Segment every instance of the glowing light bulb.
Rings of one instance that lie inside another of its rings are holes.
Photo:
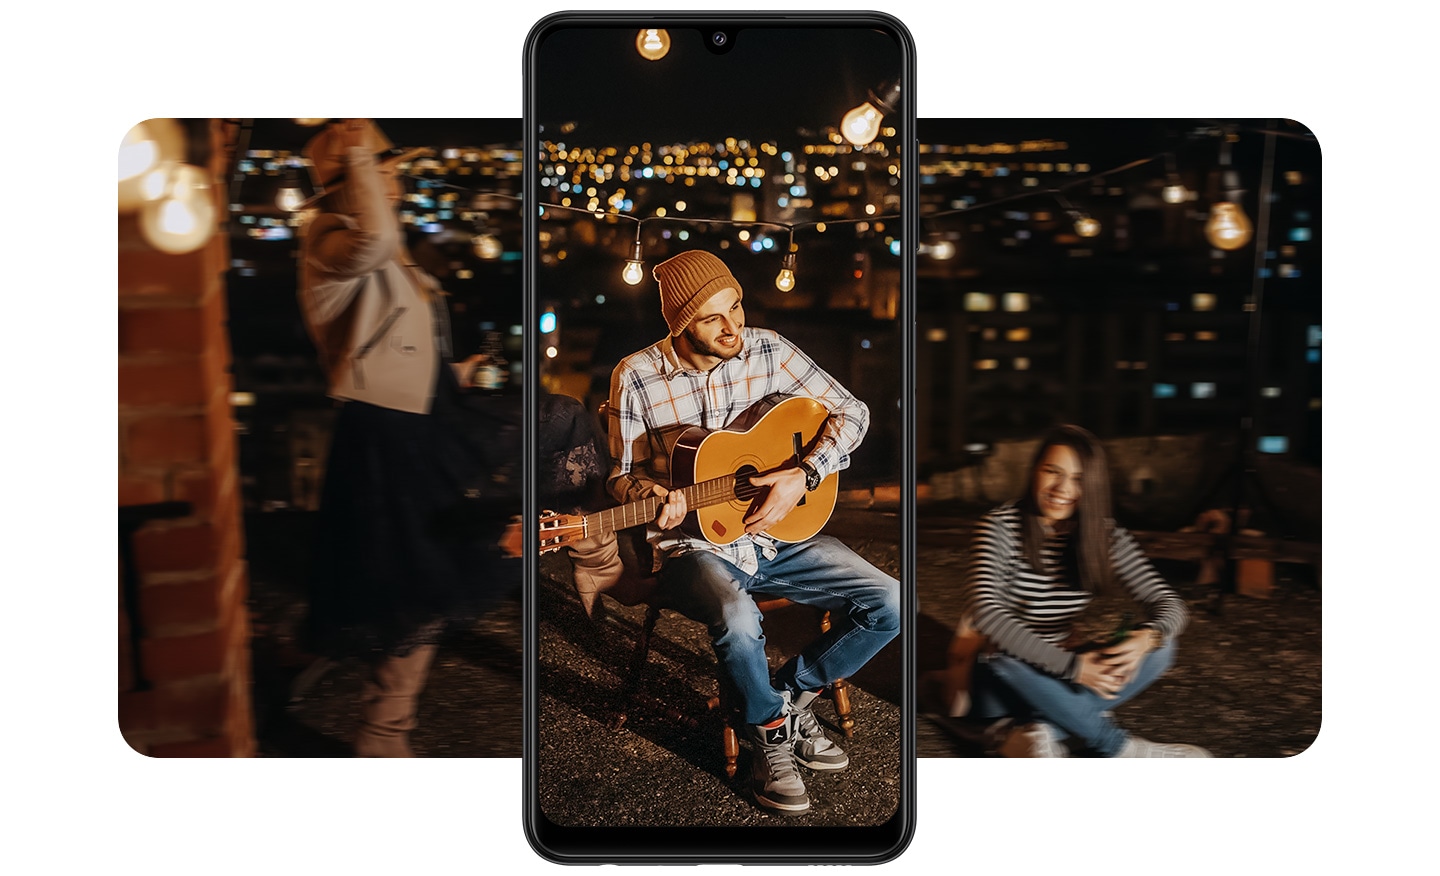
[[[119,180],[123,181],[140,175],[151,169],[159,159],[159,145],[150,137],[143,123],[131,129],[122,141],[119,153]]]
[[[1162,191],[1162,197],[1165,202],[1169,204],[1179,204],[1185,201],[1188,193],[1185,187],[1179,184],[1171,184],[1164,187]]]
[[[631,254],[622,272],[622,278],[626,284],[633,286],[638,285],[644,278],[642,245],[638,237],[633,246]]]
[[[871,103],[867,101],[851,110],[842,118],[841,133],[845,140],[858,147],[866,145],[874,141],[878,134],[883,113]]]
[[[1098,236],[1101,230],[1101,224],[1096,220],[1087,216],[1082,216],[1076,219],[1074,226],[1076,232],[1079,236],[1088,238]]]
[[[295,118],[294,122],[298,125],[306,127],[316,127],[321,125],[329,120],[326,118]]]
[[[794,252],[786,254],[782,260],[782,267],[775,281],[775,285],[778,290],[787,293],[793,290],[795,283],[794,269],[796,260],[796,256]]]
[[[294,212],[299,209],[300,205],[304,200],[304,195],[299,186],[299,178],[297,172],[292,168],[286,171],[284,181],[276,196],[276,204],[282,210],[288,212]]]
[[[1215,248],[1226,251],[1233,251],[1246,245],[1252,237],[1253,228],[1248,218],[1236,203],[1228,201],[1224,201],[1213,204],[1205,229],[1206,238]]]
[[[487,233],[475,236],[472,241],[474,254],[482,260],[491,261],[502,258],[504,250],[502,242],[493,234]]]
[[[637,50],[642,57],[652,61],[660,60],[667,54],[670,48],[670,38],[666,29],[643,29],[637,34],[636,44]]]

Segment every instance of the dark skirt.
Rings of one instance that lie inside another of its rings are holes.
[[[337,418],[325,476],[316,549],[311,573],[306,648],[333,657],[403,655],[419,644],[435,644],[452,626],[468,623],[520,588],[520,559],[506,557],[498,545],[510,518],[520,513],[521,407],[520,398],[462,393],[448,365],[440,365],[432,411],[428,415],[403,412],[354,401],[345,401]]]

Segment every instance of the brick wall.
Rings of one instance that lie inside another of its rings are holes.
[[[255,749],[250,687],[249,635],[234,428],[229,406],[230,380],[224,279],[229,249],[220,229],[199,249],[179,256],[158,252],[145,243],[133,214],[119,220],[119,507],[168,502],[190,503],[189,515],[147,522],[133,534],[133,561],[138,574],[137,597],[127,610],[122,562],[119,628],[119,725],[124,738],[136,751],[153,756],[252,756]],[[208,156],[218,217],[225,215],[223,129],[216,123],[191,127],[192,146]],[[131,632],[140,632],[137,651]]]

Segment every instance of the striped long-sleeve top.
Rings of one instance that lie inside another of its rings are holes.
[[[823,477],[846,468],[869,427],[869,408],[786,339],[772,330],[744,327],[742,352],[705,372],[687,368],[680,360],[669,337],[622,360],[611,375],[609,445],[613,466],[607,486],[615,500],[628,503],[651,495],[652,484],[671,486],[668,442],[680,426],[698,425],[711,430],[723,428],[757,402],[774,392],[817,399],[829,412],[822,434],[804,459]],[[663,532],[652,524],[646,535],[654,550],[657,569],[666,557],[695,549],[717,553],[750,574],[758,569],[757,549],[774,556],[774,542],[764,535],[746,535],[722,547],[683,534],[679,528]]]
[[[1012,502],[985,514],[975,531],[971,553],[967,563],[965,613],[970,623],[998,649],[1062,679],[1073,680],[1080,666],[1077,654],[1063,646],[1073,631],[1074,622],[1090,603],[1093,596],[1082,588],[1075,570],[1065,563],[1067,534],[1051,535],[1042,546],[1041,556],[1051,571],[1037,571],[1030,566],[1023,550],[1021,510]],[[1115,579],[1150,616],[1140,627],[1157,629],[1167,641],[1182,632],[1189,619],[1184,601],[1162,580],[1127,529],[1111,525],[1110,559]]]

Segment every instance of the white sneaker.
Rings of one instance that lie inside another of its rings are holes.
[[[1009,734],[996,752],[1003,757],[1034,758],[1060,758],[1069,756],[1069,751],[1063,742],[1059,729],[1047,723],[1037,722],[1016,726]]]
[[[1186,744],[1173,744],[1157,743],[1131,735],[1116,757],[1129,758],[1211,758],[1212,756],[1208,751],[1200,747]]]
[[[841,770],[847,767],[849,762],[848,756],[841,747],[828,738],[811,708],[819,692],[803,692],[792,700],[787,697],[787,712],[795,717],[796,733],[794,752],[796,760],[803,765],[814,770]]]

